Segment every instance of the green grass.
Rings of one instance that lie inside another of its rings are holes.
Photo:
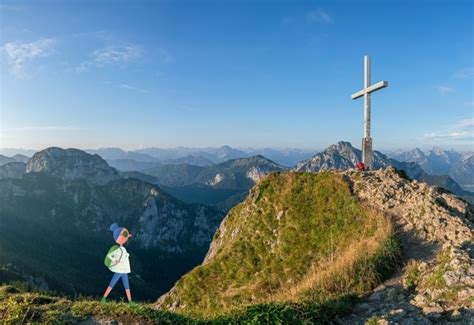
[[[337,315],[349,311],[355,298],[350,296],[342,297],[336,300],[329,300],[323,303],[308,302],[304,303],[266,303],[253,305],[227,315],[217,317],[208,321],[211,324],[303,324],[326,324]]]
[[[436,257],[437,265],[438,265],[431,275],[425,281],[424,285],[432,289],[442,289],[446,287],[446,283],[443,277],[446,272],[452,269],[449,264],[450,260],[450,249],[444,249],[439,252]]]
[[[412,291],[414,291],[419,283],[421,279],[421,273],[418,269],[419,264],[414,260],[410,260],[407,265],[405,272],[405,283],[408,289]]]
[[[362,206],[352,194],[347,183],[337,174],[327,172],[318,174],[304,173],[275,173],[268,176],[255,187],[247,199],[230,211],[224,222],[225,231],[220,230],[213,239],[221,243],[208,263],[197,267],[180,279],[170,295],[164,299],[163,309],[179,300],[179,311],[187,315],[211,319],[227,313],[239,313],[253,305],[278,307],[280,303],[298,303],[310,297],[312,303],[320,305],[370,289],[393,271],[398,258],[400,248],[392,233],[380,237],[380,228],[387,227],[385,217],[377,215]],[[373,247],[372,251],[360,255],[360,259],[354,261],[347,253],[354,243],[360,243],[360,248]],[[322,268],[334,270],[322,279],[317,279]],[[341,259],[347,259],[347,268],[339,264]],[[285,212],[279,221],[276,217],[280,211]],[[299,286],[301,290],[294,292],[294,288]]]
[[[96,300],[88,300],[85,298],[78,300],[71,300],[56,296],[49,295],[48,293],[35,291],[26,291],[11,285],[0,286],[0,318],[4,324],[13,324],[33,322],[34,323],[42,323],[65,324],[86,320],[93,316],[100,319],[102,317],[110,317],[127,322],[152,323],[174,324],[179,323],[199,323],[199,321],[169,312],[156,310],[152,305],[139,303],[132,306],[122,302],[109,302],[102,304]]]
[[[152,305],[139,303],[132,306],[122,302],[109,302],[102,304],[95,300],[69,300],[61,297],[48,295],[44,292],[26,291],[10,285],[0,286],[0,318],[4,324],[33,323],[70,324],[86,320],[92,317],[96,319],[113,319],[124,323],[157,324],[258,324],[266,323],[279,324],[297,323],[302,324],[312,324],[325,323],[341,312],[349,309],[354,298],[350,297],[345,297],[336,301],[330,300],[324,303],[282,303],[260,304],[254,305],[227,315],[206,320],[188,317],[170,312],[155,310]]]

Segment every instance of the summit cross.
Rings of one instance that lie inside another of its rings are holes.
[[[370,131],[371,127],[371,93],[378,90],[388,86],[388,81],[381,81],[371,85],[370,76],[370,57],[367,55],[365,55],[364,60],[364,88],[356,93],[352,94],[351,98],[354,99],[364,96],[364,137],[362,140],[362,161],[367,169],[371,169],[373,164],[372,140]]]

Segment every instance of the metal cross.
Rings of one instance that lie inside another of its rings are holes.
[[[388,86],[388,81],[382,81],[375,83],[377,84],[370,85],[370,59],[368,55],[365,55],[364,60],[364,88],[356,93],[352,94],[351,98],[354,99],[364,96],[364,137],[362,140],[362,161],[368,170],[372,168],[373,161],[372,142],[370,130],[371,126],[371,102],[370,97],[371,93],[375,91]]]

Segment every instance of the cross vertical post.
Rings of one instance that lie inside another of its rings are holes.
[[[373,153],[372,149],[371,126],[371,93],[388,85],[388,81],[382,81],[375,84],[371,85],[370,74],[371,74],[370,63],[370,58],[367,54],[364,57],[364,88],[356,93],[352,94],[352,100],[364,96],[364,136],[362,140],[362,161],[367,169],[372,169],[373,165]]]
[[[362,140],[362,160],[367,169],[372,169],[373,161],[372,145],[372,141],[370,131],[371,123],[371,102],[370,93],[366,92],[364,95],[364,137]],[[370,57],[367,55],[365,55],[364,60],[364,89],[368,88],[370,84]]]

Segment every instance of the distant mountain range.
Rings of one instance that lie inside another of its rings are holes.
[[[226,211],[242,200],[246,196],[248,192],[262,176],[275,171],[284,171],[288,169],[262,156],[259,155],[250,157],[235,159],[218,164],[206,167],[187,164],[171,165],[164,165],[145,170],[141,173],[135,172],[123,172],[124,177],[134,177],[146,181],[157,184],[172,195],[186,202],[193,203],[200,203],[216,205]]]
[[[160,176],[158,184],[165,187],[176,196],[188,202],[195,202],[216,203],[216,198],[219,202],[236,193],[228,192],[224,195],[213,190],[208,193],[209,187],[207,183],[188,179],[187,171],[183,170],[184,174],[180,175],[180,169],[196,170],[200,171],[205,170],[194,167],[209,167],[232,159],[245,158],[260,155],[282,166],[301,166],[304,162],[317,167],[316,169],[333,168],[353,168],[355,162],[361,160],[357,150],[346,155],[342,152],[332,160],[321,159],[324,151],[316,154],[300,149],[237,149],[226,146],[217,148],[189,148],[181,147],[168,149],[150,148],[131,151],[125,151],[119,148],[102,148],[95,150],[88,150],[89,153],[98,154],[111,166],[122,172],[144,172],[150,175],[154,170],[162,175],[169,173],[169,176]],[[375,164],[379,167],[389,164],[405,170],[412,178],[420,179],[445,188],[458,195],[463,195],[465,191],[474,191],[474,154],[470,152],[459,152],[437,148],[424,152],[417,148],[410,151],[404,151],[390,152],[385,155],[379,152],[375,152]],[[21,154],[14,157],[0,156],[0,165],[10,162],[25,161],[29,158]],[[12,165],[0,171],[0,178],[4,175],[12,175],[21,167]],[[0,149],[0,153],[6,150],[11,153],[15,153],[15,149]],[[175,165],[190,165],[187,167],[171,167]],[[147,178],[136,173],[134,177]],[[338,157],[344,157],[340,162]],[[198,189],[195,184],[200,184]],[[176,187],[180,187],[177,193]]]
[[[123,171],[140,171],[154,167],[163,164],[188,164],[200,166],[208,166],[233,159],[249,157],[257,155],[261,155],[281,165],[289,167],[296,165],[300,161],[308,158],[316,152],[294,148],[282,149],[267,148],[259,149],[248,148],[244,149],[236,149],[229,146],[223,146],[216,148],[211,147],[203,148],[191,148],[181,147],[165,149],[161,148],[149,148],[130,151],[126,151],[119,148],[104,148],[85,150],[87,152],[93,154],[98,154],[104,159],[113,167]],[[11,156],[17,153],[26,153],[30,158],[35,152],[34,150],[16,149],[0,149],[0,154]]]
[[[136,150],[136,152],[144,153],[163,161],[167,164],[184,163],[202,166],[208,166],[212,163],[218,164],[229,160],[260,155],[265,157],[275,162],[280,165],[290,167],[296,165],[298,162],[311,156],[315,151],[306,150],[294,148],[282,149],[267,148],[259,149],[248,148],[242,149],[236,149],[229,146],[223,146],[218,148],[183,148],[165,149],[153,148]],[[204,159],[204,161],[193,162],[196,158]]]
[[[26,163],[29,159],[29,157],[24,155],[18,154],[15,155],[11,157],[9,157],[2,155],[0,155],[0,166],[11,162],[21,162]]]
[[[157,186],[137,179],[123,177],[98,155],[91,155],[76,149],[49,148],[35,154],[27,163],[10,162],[0,167],[0,224],[4,236],[0,236],[0,265],[9,264],[26,275],[41,279],[49,288],[71,294],[98,294],[108,284],[111,274],[102,263],[105,253],[114,242],[108,227],[113,222],[126,226],[134,236],[129,245],[132,261],[132,271],[131,280],[135,288],[135,296],[145,299],[155,297],[172,285],[177,278],[202,260],[214,233],[223,217],[223,213],[212,207],[196,204],[186,204],[174,198]]]
[[[474,190],[474,152],[458,152],[451,150],[443,150],[439,148],[434,148],[425,152],[417,148],[410,151],[394,152],[386,154],[389,156],[400,161],[411,162],[415,162],[427,173],[431,175],[448,175],[461,185],[470,190]]]

